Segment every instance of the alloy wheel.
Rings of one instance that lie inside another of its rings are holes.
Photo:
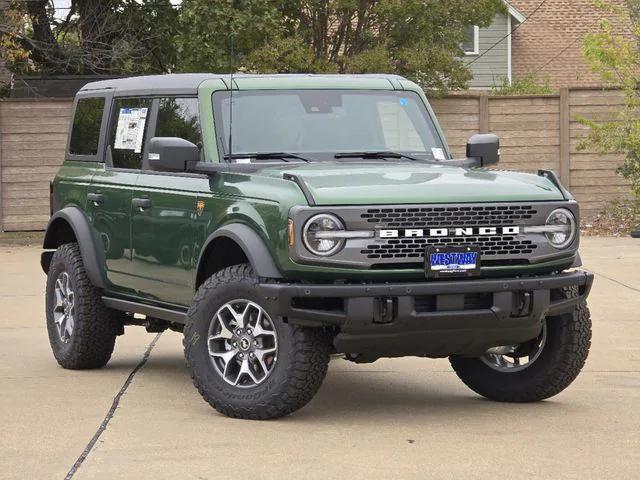
[[[212,319],[209,327],[208,338],[208,350],[215,370],[228,384],[242,388],[251,388],[263,383],[273,371],[277,358],[277,336],[273,322],[265,310],[256,303],[246,300],[233,300],[220,307]]]
[[[64,343],[68,343],[73,333],[75,316],[75,296],[68,272],[61,272],[56,280],[54,289],[55,301],[53,312],[54,320],[60,339]]]
[[[487,353],[481,357],[482,362],[491,368],[500,372],[506,373],[517,372],[525,369],[532,365],[539,357],[543,350],[547,339],[546,319],[542,325],[542,329],[540,335],[535,339],[512,347],[508,353],[500,354]]]

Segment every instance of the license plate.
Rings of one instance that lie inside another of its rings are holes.
[[[480,271],[480,248],[471,246],[447,246],[443,247],[427,247],[425,258],[425,262],[426,276],[432,278],[461,277],[465,277],[479,275]]]

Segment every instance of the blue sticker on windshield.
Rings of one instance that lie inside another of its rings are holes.
[[[408,104],[409,103],[407,98],[400,98],[399,101],[400,105],[403,106],[407,106]]]

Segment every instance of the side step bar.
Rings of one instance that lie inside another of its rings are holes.
[[[186,324],[186,311],[173,310],[171,309],[125,300],[104,296],[102,298],[103,303],[108,307],[117,310],[140,314],[159,319],[182,324]]]

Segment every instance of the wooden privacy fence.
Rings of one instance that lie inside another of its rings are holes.
[[[590,129],[578,123],[577,118],[582,117],[597,121],[611,120],[616,118],[623,103],[621,91],[609,89],[565,89],[557,95],[533,96],[493,97],[485,95],[458,95],[432,101],[433,106],[444,129],[451,148],[456,156],[464,156],[467,139],[475,133],[495,132],[501,139],[501,161],[498,168],[529,171],[541,169],[550,169],[558,173],[563,183],[574,195],[580,203],[583,219],[590,219],[612,200],[631,198],[630,183],[615,173],[624,158],[619,155],[604,155],[592,150],[579,150],[578,146]]]
[[[602,155],[592,151],[578,151],[577,146],[588,130],[575,121],[577,114],[596,120],[614,119],[622,103],[622,96],[617,90],[587,89],[563,89],[559,95],[511,97],[492,97],[482,94],[455,95],[433,101],[433,106],[444,129],[451,147],[456,156],[464,156],[467,138],[478,132],[491,132],[500,135],[502,154],[500,168],[522,170],[552,169],[558,172],[563,182],[581,202],[584,218],[590,218],[611,200],[630,198],[629,183],[614,173],[622,158],[616,155]],[[43,230],[49,217],[48,186],[63,159],[71,110],[71,99],[9,99],[0,101],[0,231]]]

